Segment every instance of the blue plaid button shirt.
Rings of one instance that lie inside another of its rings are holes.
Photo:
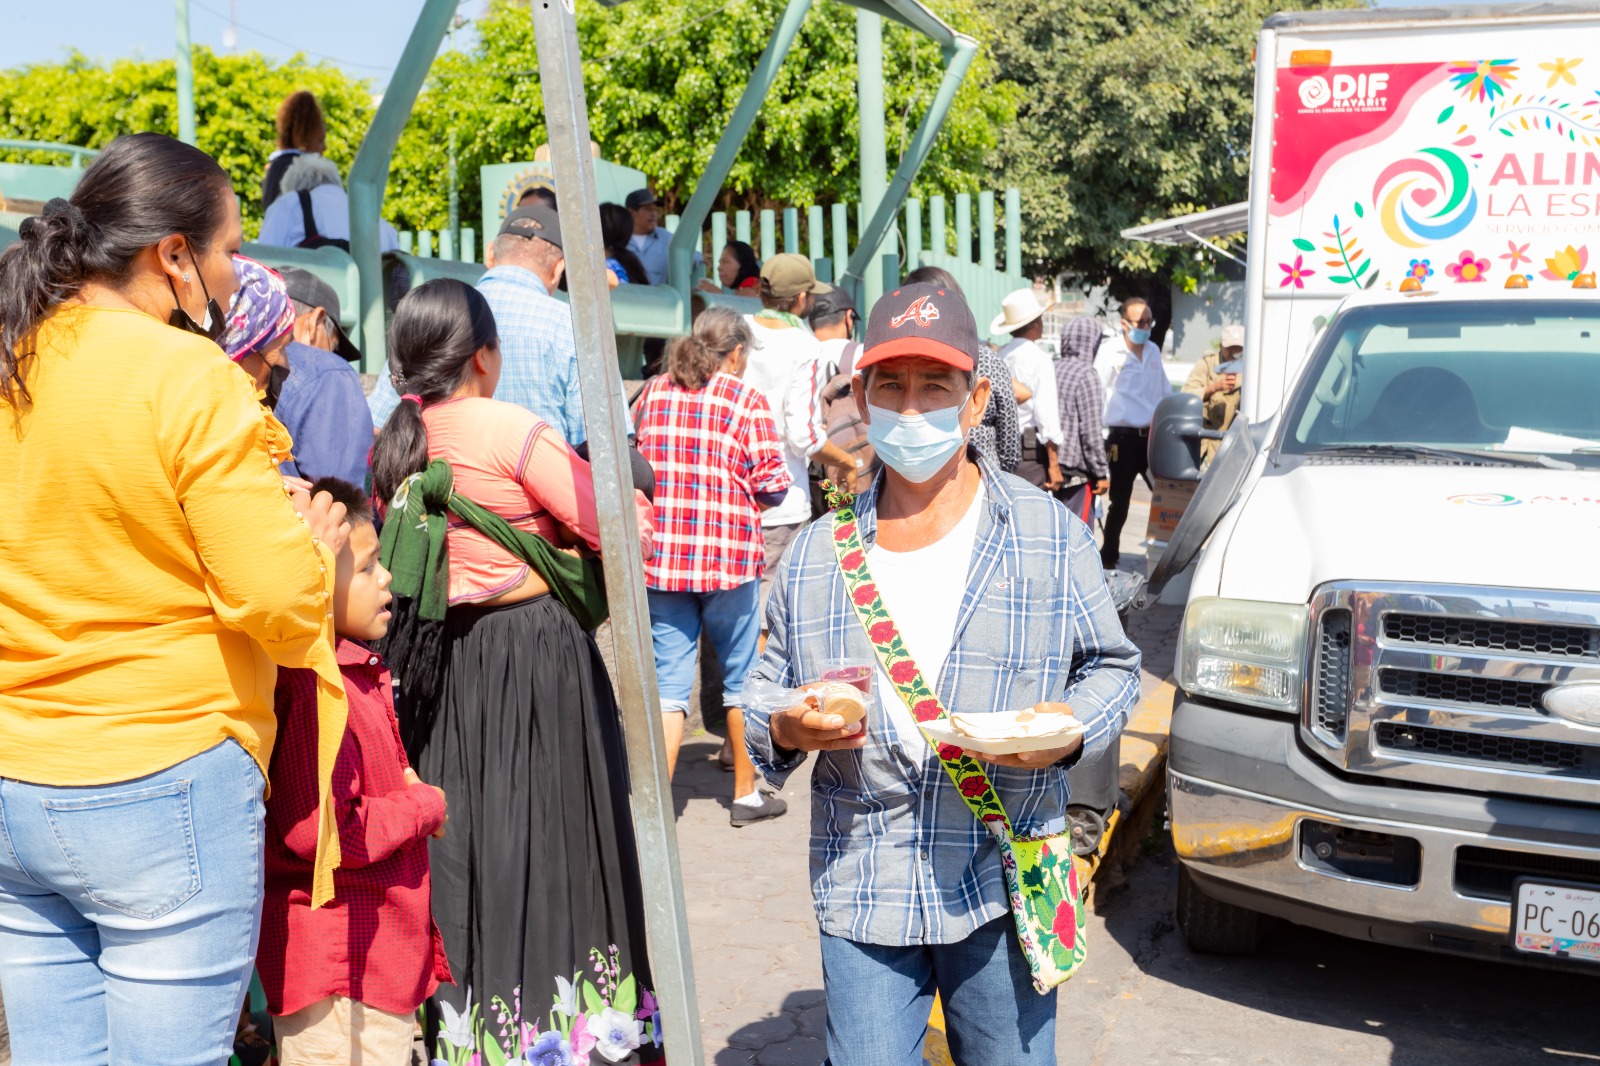
[[[950,652],[934,688],[947,709],[968,713],[1019,709],[1043,701],[1066,701],[1088,726],[1080,758],[1095,758],[1120,733],[1139,694],[1140,654],[1120,625],[1103,577],[1097,548],[1087,527],[1051,497],[979,458],[987,496]],[[997,844],[964,804],[934,753],[916,762],[903,752],[891,728],[870,729],[863,749],[819,753],[813,774],[810,864],[817,918],[823,932],[854,941],[885,945],[956,943],[1009,910]],[[752,675],[790,687],[817,679],[823,659],[874,655],[845,589],[831,541],[830,516],[802,529],[782,561],[767,607],[769,643]],[[1069,798],[1065,769],[1023,770],[984,766],[1019,833],[1061,824]],[[774,751],[766,712],[745,711],[747,746],[759,772],[780,783],[806,756]],[[869,549],[876,537],[876,485],[857,501],[860,536]]]
[[[569,305],[551,295],[537,276],[523,267],[502,265],[485,272],[476,285],[490,305],[500,337],[502,368],[493,398],[528,409],[558,431],[574,447],[587,440],[579,383],[576,348]],[[387,374],[382,374],[368,401],[375,425],[381,428],[400,400]],[[626,415],[630,433],[632,429],[631,415]]]

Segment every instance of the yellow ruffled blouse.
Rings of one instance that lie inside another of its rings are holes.
[[[332,766],[345,730],[346,704],[331,629],[334,559],[292,507],[278,468],[292,446],[287,430],[258,403],[248,378],[211,343],[135,311],[76,306],[61,308],[42,324],[23,368],[33,401],[20,409],[0,408],[0,776],[45,785],[90,786],[128,781],[166,769],[231,738],[246,748],[266,776],[276,732],[273,698],[277,666],[312,668],[319,678],[318,781],[323,804],[312,903],[330,900],[340,847],[328,798]]]

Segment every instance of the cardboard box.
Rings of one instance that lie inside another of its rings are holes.
[[[1163,544],[1169,541],[1178,524],[1194,495],[1199,483],[1195,482],[1155,478],[1146,538],[1147,542]]]

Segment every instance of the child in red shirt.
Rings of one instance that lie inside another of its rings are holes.
[[[346,507],[352,530],[348,544],[338,557],[333,608],[338,656],[349,706],[348,725],[333,772],[332,793],[342,852],[333,901],[313,911],[310,898],[318,819],[316,777],[316,679],[310,670],[280,670],[276,690],[279,736],[270,767],[270,797],[267,804],[266,885],[258,969],[275,1024],[281,1066],[355,1061],[372,1066],[406,1066],[411,1060],[415,1011],[450,975],[439,931],[431,918],[428,837],[443,835],[448,810],[442,790],[422,783],[406,761],[393,708],[390,676],[381,658],[368,645],[387,633],[390,574],[378,563],[379,546],[370,502],[353,484],[326,478],[313,485],[313,493],[326,491]]]

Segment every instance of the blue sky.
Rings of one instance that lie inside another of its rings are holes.
[[[230,0],[238,12],[238,49],[284,58],[297,51],[333,60],[353,75],[371,78],[379,88],[386,83],[422,3],[412,0]],[[58,61],[73,47],[96,59],[108,59],[131,56],[163,56],[172,54],[175,22],[171,0],[9,0],[0,39],[0,70],[27,63]],[[224,52],[224,34],[229,24],[229,0],[190,0],[192,41]],[[483,10],[484,0],[462,0],[461,13],[470,16]],[[1386,6],[1417,6],[1434,0],[1387,0]],[[458,35],[458,47],[470,44],[470,29]]]
[[[225,53],[224,38],[231,6],[237,9],[238,51],[256,51],[283,59],[301,50],[314,59],[325,56],[356,76],[372,78],[377,86],[385,84],[403,48],[422,0],[231,0],[190,0],[191,40]],[[167,56],[173,53],[175,20],[172,0],[8,0],[0,42],[0,70],[28,63],[58,61],[73,47],[96,59]],[[462,0],[460,12],[471,17],[484,9],[484,0]],[[470,45],[470,29],[456,35],[458,47]]]

